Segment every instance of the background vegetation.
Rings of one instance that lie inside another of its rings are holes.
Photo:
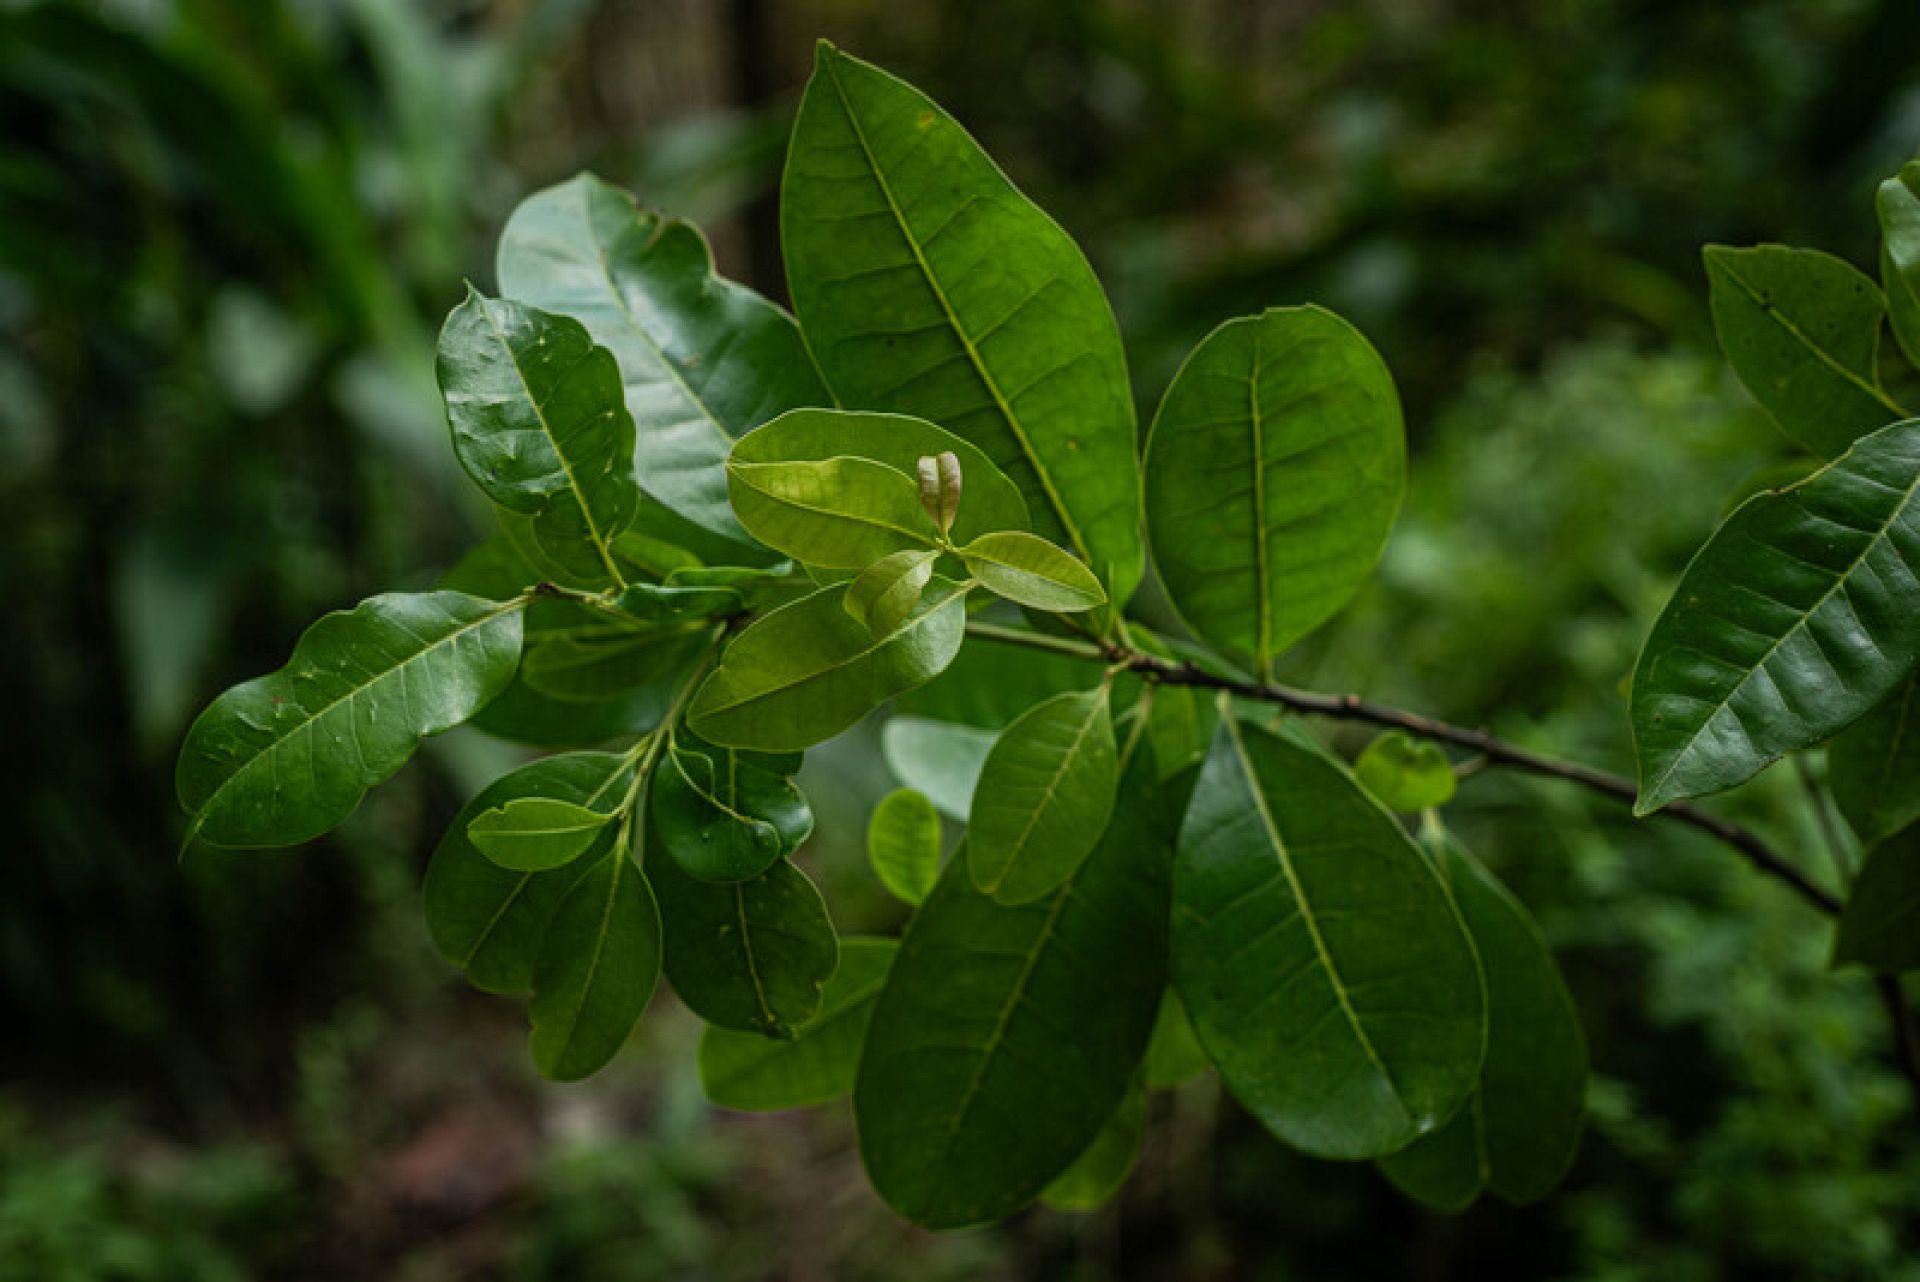
[[[126,0],[0,7],[0,533],[11,628],[0,669],[10,719],[8,885],[0,903],[0,1279],[1188,1277],[1920,1278],[1920,1147],[1867,981],[1824,976],[1828,928],[1718,849],[1551,784],[1488,776],[1466,788],[1455,822],[1543,920],[1580,1002],[1596,1061],[1590,1136],[1565,1191],[1530,1213],[1487,1205],[1456,1221],[1413,1210],[1368,1167],[1311,1166],[1268,1139],[1205,1078],[1171,1096],[1124,1198],[1091,1218],[1036,1211],[996,1230],[936,1238],[901,1226],[860,1178],[844,1107],[778,1119],[715,1115],[701,1100],[690,1053],[696,1026],[664,995],[625,1057],[585,1087],[538,1085],[512,1008],[472,993],[431,953],[415,897],[436,834],[511,751],[466,729],[445,737],[332,838],[292,854],[201,854],[179,867],[170,763],[188,714],[226,684],[279,664],[305,621],[384,587],[425,587],[473,538],[485,514],[454,474],[431,376],[432,336],[520,194],[586,167],[712,229],[724,270],[782,295],[771,207],[787,122],[817,34],[906,74],[949,108],[1083,244],[1115,297],[1142,406],[1151,407],[1184,351],[1217,317],[1311,299],[1335,306],[1369,333],[1398,375],[1414,443],[1409,504],[1377,586],[1280,675],[1331,690],[1354,688],[1618,770],[1631,762],[1620,682],[1683,560],[1716,519],[1716,496],[1788,450],[1711,352],[1698,244],[1779,240],[1831,249],[1872,270],[1871,186],[1920,145],[1920,10],[1906,0],[1424,0],[947,0],[904,7],[856,0]],[[888,784],[872,743],[855,735],[808,760],[821,831],[804,856],[852,931],[894,922],[857,846],[866,808]],[[1774,770],[1728,803],[1825,877],[1818,823],[1789,770]]]

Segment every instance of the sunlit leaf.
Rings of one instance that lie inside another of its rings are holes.
[[[986,759],[971,805],[967,841],[968,866],[974,887],[1006,904],[1026,904],[1058,886],[1094,848],[1112,815],[1118,779],[1117,753],[1106,685],[1089,692],[1065,692],[1038,705],[1003,731]]]
[[[937,880],[941,857],[941,827],[938,813],[927,796],[908,787],[887,794],[877,803],[869,821],[867,840],[868,859],[877,877],[891,894],[910,905],[922,903]]]
[[[883,637],[894,630],[911,615],[932,575],[938,552],[907,550],[892,554],[868,566],[848,585],[843,604],[848,613],[867,627],[874,636]]]
[[[1457,781],[1445,753],[1436,745],[1393,730],[1374,739],[1355,762],[1355,775],[1367,791],[1389,808],[1406,814],[1444,805],[1453,797]]]
[[[1078,612],[1093,609],[1106,602],[1105,592],[1086,565],[1040,537],[1016,530],[983,535],[958,549],[969,572],[989,590],[1016,603],[1039,611]]]
[[[478,815],[468,824],[468,840],[491,861],[510,870],[537,872],[560,867],[583,855],[593,846],[614,817],[603,811],[557,798],[536,795],[512,798]]]

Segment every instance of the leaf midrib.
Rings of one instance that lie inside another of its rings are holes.
[[[1814,341],[1780,309],[1765,299],[1757,289],[1745,279],[1735,265],[1723,259],[1721,264],[1730,279],[1735,283],[1762,314],[1770,318],[1796,342],[1814,355],[1821,364],[1858,390],[1867,394],[1899,418],[1907,413],[1875,383],[1869,383],[1858,373],[1841,364],[1834,356]],[[1879,347],[1878,324],[1876,320],[1875,347]]]
[[[554,1060],[554,1069],[559,1071],[567,1058],[578,1035],[580,1018],[590,997],[599,966],[605,953],[620,882],[628,856],[621,841],[608,857],[614,861],[599,925],[594,935],[593,950],[587,972],[580,987],[580,995],[567,1022],[567,1033]]]

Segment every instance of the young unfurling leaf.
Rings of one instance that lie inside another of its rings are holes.
[[[939,528],[943,536],[950,534],[956,519],[962,494],[963,476],[958,456],[949,450],[935,456],[924,456],[916,462],[922,504],[928,515]]]

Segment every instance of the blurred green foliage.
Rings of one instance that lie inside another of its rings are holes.
[[[814,35],[911,73],[1083,242],[1113,293],[1145,406],[1214,317],[1312,299],[1352,316],[1396,370],[1416,443],[1409,501],[1378,585],[1281,676],[1403,703],[1615,769],[1630,761],[1621,685],[1651,615],[1730,487],[1792,454],[1708,351],[1700,242],[1818,243],[1870,268],[1871,188],[1920,138],[1920,9],[1907,0],[1554,0],[1243,4],[1219,0],[943,0],[905,10],[856,0],[598,5],[582,0],[82,0],[0,6],[0,572],[12,618],[0,675],[11,716],[9,877],[0,916],[0,1278],[897,1276],[1224,1277],[1912,1278],[1920,1275],[1920,1156],[1865,981],[1826,974],[1827,928],[1715,849],[1554,786],[1482,775],[1462,786],[1455,825],[1534,909],[1561,953],[1596,1056],[1591,1135],[1566,1192],[1532,1213],[1486,1206],[1454,1222],[1413,1211],[1368,1169],[1308,1165],[1262,1135],[1200,1079],[1161,1104],[1141,1172],[1116,1208],[1084,1220],[1039,1211],[997,1231],[936,1240],[901,1228],[861,1187],[845,1117],[717,1118],[698,1101],[690,1020],[654,1019],[605,1084],[541,1089],[528,1080],[513,1013],[470,998],[436,963],[417,921],[418,868],[462,798],[509,757],[477,733],[451,735],[329,841],[294,854],[173,857],[180,828],[167,767],[188,711],[236,678],[279,665],[302,622],[382,586],[425,586],[478,534],[478,511],[452,479],[432,385],[430,335],[519,194],[585,166],[714,228],[724,268],[780,292],[765,208]],[[821,834],[806,855],[850,930],[887,929],[899,916],[864,867],[864,816],[889,784],[870,736],[854,735],[808,762]],[[1777,770],[1727,800],[1728,811],[1810,854],[1820,839],[1791,773]]]

